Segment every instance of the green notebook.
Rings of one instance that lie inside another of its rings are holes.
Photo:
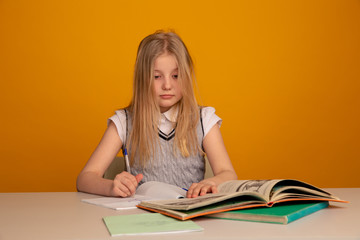
[[[278,204],[271,207],[265,207],[253,208],[231,211],[213,214],[207,215],[207,217],[226,219],[233,220],[238,220],[260,222],[272,223],[283,224],[287,224],[305,216],[320,210],[329,206],[329,204],[326,200],[325,202],[299,203],[294,203]]]
[[[159,213],[147,213],[143,214],[126,215],[108,216],[103,218],[111,236],[134,235],[151,234],[176,233],[185,232],[199,231],[203,231],[203,228],[198,225],[190,220],[185,221],[181,221],[176,219],[165,216]]]

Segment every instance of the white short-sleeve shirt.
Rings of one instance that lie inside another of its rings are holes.
[[[216,123],[220,127],[223,120],[215,114],[215,109],[212,107],[204,107],[201,112],[202,116],[203,125],[204,131],[204,138]],[[162,113],[159,125],[159,128],[163,133],[168,134],[172,131],[176,122],[177,114],[177,108],[173,107],[166,112]],[[115,124],[119,137],[123,143],[126,138],[126,116],[124,110],[117,110],[113,116],[108,119],[108,126],[111,121]]]

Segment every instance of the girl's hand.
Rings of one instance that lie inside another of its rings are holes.
[[[124,171],[117,175],[113,181],[112,184],[110,191],[110,195],[112,196],[119,197],[127,197],[132,196],[135,192],[139,182],[140,182],[143,177],[142,173],[135,176],[134,176],[129,173],[125,171]]]
[[[190,187],[187,193],[187,198],[195,198],[199,196],[202,196],[208,193],[217,193],[218,191],[215,182],[207,180],[204,180],[198,183],[193,183]]]

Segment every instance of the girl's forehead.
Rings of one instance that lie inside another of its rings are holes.
[[[154,62],[154,70],[166,69],[173,68],[173,69],[177,68],[178,64],[176,57],[173,54],[165,53],[157,57]]]

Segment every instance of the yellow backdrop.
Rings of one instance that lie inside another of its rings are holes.
[[[215,1],[122,1],[118,0],[106,1],[83,0],[50,1],[0,0],[0,47],[1,157],[0,192],[35,191],[76,191],[75,183],[77,175],[97,145],[106,127],[106,120],[119,108],[129,104],[132,90],[132,74],[137,45],[142,38],[158,29],[173,29],[182,36],[193,56],[196,66],[200,103],[216,107],[218,116],[223,118],[222,133],[229,153],[240,179],[294,178],[306,181],[322,187],[360,187],[359,171],[360,147],[360,83],[360,4],[358,0],[340,1],[323,0],[315,1],[239,1],[235,0]]]

